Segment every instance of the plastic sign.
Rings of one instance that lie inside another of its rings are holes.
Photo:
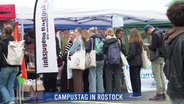
[[[112,25],[113,29],[115,27],[120,27],[124,26],[123,17],[122,16],[114,15],[113,14],[112,21]]]

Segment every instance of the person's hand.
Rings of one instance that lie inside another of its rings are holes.
[[[148,47],[150,44],[148,43],[144,43],[144,46]]]

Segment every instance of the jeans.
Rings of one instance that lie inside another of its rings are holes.
[[[121,90],[120,85],[121,75],[121,71],[122,69],[120,65],[114,65],[106,64],[105,68],[106,80],[105,78],[106,82],[106,92],[120,92]]]
[[[15,79],[17,74],[19,70],[19,67],[1,67],[0,76],[0,90],[4,99],[5,104],[10,103],[8,102],[14,101],[14,90],[13,88]]]
[[[104,92],[103,79],[103,72],[104,60],[100,60],[102,61],[96,61],[96,67],[90,68],[89,71],[89,92]]]
[[[178,98],[169,96],[171,101],[171,104],[184,104],[184,98]]]
[[[152,71],[154,79],[156,83],[157,94],[161,94],[165,93],[165,80],[163,70],[163,65],[164,59],[160,57],[159,57],[155,59],[151,62],[152,64]]]

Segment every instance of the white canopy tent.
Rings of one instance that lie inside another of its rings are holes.
[[[67,26],[67,25],[88,26],[93,26],[97,25],[110,26],[112,25],[112,17],[113,15],[117,15],[122,16],[125,24],[138,22],[157,21],[168,21],[168,20],[165,14],[166,12],[167,7],[165,6],[172,0],[109,0],[105,1],[101,0],[64,0],[66,1],[60,0],[53,0],[54,4],[54,12],[55,24],[60,25]],[[34,10],[35,0],[1,0],[0,4],[15,4],[16,8],[16,17],[20,24],[23,22],[23,24],[33,24],[33,12]]]

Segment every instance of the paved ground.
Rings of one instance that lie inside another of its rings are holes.
[[[154,92],[143,92],[142,95],[142,97],[138,99],[130,99],[127,101],[109,101],[111,102],[103,101],[79,101],[63,102],[34,102],[34,104],[170,104],[170,102],[168,97],[167,95],[167,100],[163,101],[149,101],[149,98],[153,96],[154,94]],[[33,104],[33,101],[32,103],[28,103],[24,102],[24,104]]]

